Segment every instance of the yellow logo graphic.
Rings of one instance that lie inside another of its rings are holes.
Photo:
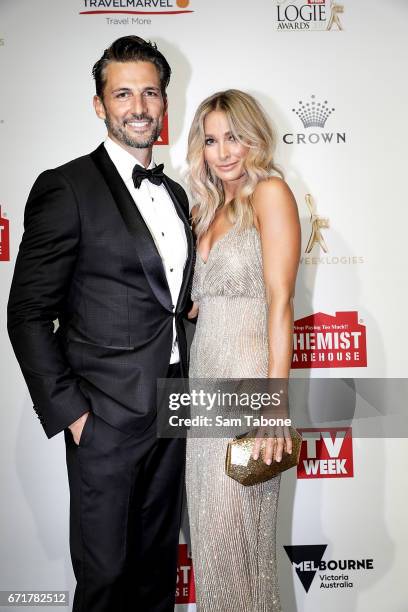
[[[320,217],[316,212],[315,204],[311,194],[306,194],[305,200],[310,212],[310,220],[312,227],[310,236],[305,252],[309,254],[312,250],[314,245],[318,244],[326,254],[328,250],[326,243],[322,234],[321,230],[329,228],[329,219]]]
[[[327,27],[327,30],[331,30],[335,24],[339,30],[343,30],[342,26],[340,21],[339,14],[344,12],[344,5],[338,4],[335,0],[331,0],[330,9],[331,7],[331,13]]]

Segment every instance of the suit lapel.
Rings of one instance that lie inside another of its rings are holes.
[[[187,258],[183,273],[183,277],[176,308],[176,312],[180,312],[182,310],[185,296],[189,288],[192,275],[194,261],[193,257],[194,251],[193,235],[189,224],[189,220],[182,206],[172,188],[168,178],[165,174],[163,182],[174,204],[177,213],[184,225],[187,244]]]
[[[171,304],[171,296],[161,258],[151,234],[131,195],[102,143],[90,156],[102,175],[109,189],[130,234],[136,238],[135,245],[143,270],[151,288],[158,300],[167,310],[172,311]],[[174,196],[169,192],[175,202]]]

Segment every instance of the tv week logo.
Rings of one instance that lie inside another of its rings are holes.
[[[195,591],[194,575],[192,562],[192,558],[188,556],[187,545],[185,544],[179,544],[179,553],[177,573],[176,600],[176,604],[182,604],[195,603],[196,600]]]
[[[353,461],[352,428],[333,428],[321,429],[307,428],[299,430],[303,438],[299,462],[297,468],[297,476],[302,479],[317,478],[349,478],[354,476]]]

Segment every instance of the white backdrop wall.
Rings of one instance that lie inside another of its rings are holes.
[[[104,125],[95,117],[92,106],[93,84],[89,70],[111,41],[130,32],[156,41],[174,68],[169,91],[169,146],[157,147],[155,156],[176,180],[182,180],[188,130],[197,104],[213,91],[234,87],[253,93],[271,115],[277,134],[277,158],[296,197],[303,226],[302,258],[296,292],[296,334],[364,328],[366,341],[351,347],[357,353],[355,367],[348,367],[346,352],[297,347],[308,361],[295,364],[294,376],[309,377],[386,378],[407,376],[405,316],[407,301],[405,254],[407,223],[406,189],[407,97],[407,44],[408,4],[403,0],[343,0],[341,4],[327,0],[190,0],[138,0],[2,0],[0,8],[0,149],[2,157],[0,190],[1,366],[0,526],[1,538],[0,589],[71,590],[74,584],[68,549],[68,491],[62,435],[48,441],[36,417],[5,330],[5,308],[22,227],[24,205],[32,183],[41,171],[93,150],[105,136]],[[304,444],[301,469],[284,475],[280,499],[278,531],[278,563],[284,612],[369,611],[407,612],[406,556],[408,533],[406,518],[406,441],[402,439],[364,439],[352,427],[338,454],[330,455],[324,442]],[[313,457],[313,447],[321,459],[338,458],[334,475],[302,473]],[[194,601],[188,561],[182,560],[179,575],[180,594]],[[319,125],[305,126],[300,115],[314,103],[322,109]],[[306,253],[312,225],[305,195],[312,195],[314,228],[320,229],[320,240]],[[321,558],[329,568],[317,571],[305,587],[310,563]],[[365,569],[339,569],[339,561],[364,561]],[[10,257],[7,253],[7,222],[9,226]],[[332,367],[322,367],[321,354]]]

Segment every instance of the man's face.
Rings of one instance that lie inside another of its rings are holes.
[[[104,120],[110,137],[122,146],[141,149],[146,148],[151,148],[159,136],[162,128],[163,118],[167,108],[167,102],[161,93],[159,73],[155,65],[150,62],[142,61],[134,61],[130,62],[111,62],[106,66],[103,100],[96,96],[94,98],[94,106],[98,117]]]

